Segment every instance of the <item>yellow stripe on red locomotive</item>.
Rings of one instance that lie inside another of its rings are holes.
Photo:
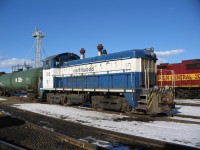
[[[188,80],[200,80],[200,73],[193,73],[191,74],[182,74],[168,75],[158,75],[157,78],[158,81],[172,81],[174,79],[176,81],[181,81],[185,80],[183,81]]]

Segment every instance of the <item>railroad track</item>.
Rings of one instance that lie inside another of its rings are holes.
[[[33,128],[40,131],[43,131],[47,132],[53,136],[59,139],[63,142],[67,142],[65,143],[70,144],[78,147],[82,149],[88,150],[92,150],[101,149],[101,147],[96,145],[91,144],[84,141],[79,140],[65,135],[63,134],[61,134],[57,132],[46,129],[38,125],[28,122],[25,123],[31,128]]]
[[[200,122],[191,121],[183,120],[174,119],[169,117],[165,117],[165,115],[161,116],[163,115],[155,115],[139,114],[135,114],[120,112],[109,111],[100,109],[86,107],[78,106],[69,106],[71,107],[79,109],[94,111],[100,112],[107,113],[111,114],[124,115],[124,117],[128,117],[127,116],[130,118],[125,118],[130,121],[132,120],[137,121],[149,122],[150,121],[163,121],[174,122],[187,123],[200,124]],[[196,116],[185,115],[175,114],[174,116],[186,118],[199,119],[200,119],[200,117]],[[46,102],[42,102],[35,100],[35,102],[45,104],[50,104]],[[26,102],[23,98],[18,98],[18,100],[22,99],[23,104],[25,102]],[[65,107],[69,107],[67,106],[62,106]]]
[[[159,149],[166,150],[164,149],[176,150],[178,149],[185,150],[183,149],[188,150],[198,150],[198,148],[191,147],[189,146],[181,145],[173,143],[151,139],[146,138],[142,137],[135,136],[131,135],[121,134],[119,135],[108,132],[104,133],[106,132],[98,132],[102,134],[102,135],[106,134],[108,136],[119,139],[119,140],[124,141],[128,144],[132,145],[133,143],[139,145],[145,145],[147,148],[152,149]]]
[[[0,149],[3,150],[27,150],[23,148],[15,145],[13,144],[11,144],[7,142],[0,140]]]
[[[78,149],[89,150],[100,149],[100,147],[96,145],[91,144],[84,141],[79,140],[62,134],[52,131],[47,128],[34,124],[30,122],[19,119],[21,117],[14,118],[10,116],[6,115],[4,115],[1,111],[0,122],[0,134],[4,134],[0,136],[0,150],[19,150],[34,149],[38,149],[38,146],[34,147],[33,145],[37,145],[39,144],[35,141],[30,139],[34,139],[36,137],[31,137],[33,134],[30,132],[34,132],[40,136],[39,133],[47,135],[46,138],[53,137],[53,138],[56,142],[54,143],[62,143],[62,145],[69,145],[67,146],[71,148],[69,149]],[[14,139],[19,137],[17,136],[25,136],[25,140],[20,140],[20,143],[18,139]],[[22,144],[26,142],[26,138],[32,140],[31,141],[31,144]],[[27,133],[27,130],[29,130],[30,135],[26,135],[22,134],[23,130]],[[11,128],[17,128],[14,130],[20,130],[20,132],[13,133],[13,129]],[[45,142],[40,140],[41,144],[40,145],[44,144],[48,144],[48,142]],[[13,134],[17,135],[13,139]],[[45,140],[44,136],[41,140]],[[40,148],[43,149],[47,149],[45,148]],[[11,135],[11,137],[8,136]],[[8,129],[3,129],[6,128]],[[68,146],[71,145],[73,146]]]
[[[90,108],[92,109],[84,108],[86,107],[75,106],[74,108],[86,110],[95,111],[106,113],[120,115],[124,116],[125,117],[120,120],[135,121],[147,122],[154,121],[161,121],[174,122],[185,123],[200,124],[200,122],[198,122],[187,120],[183,120],[175,119],[172,117],[166,117],[166,115],[153,115],[139,114],[135,114],[120,112],[115,112],[109,111],[98,109]],[[200,117],[198,116],[183,115],[175,114],[174,116],[185,118],[198,119],[200,119]],[[118,121],[120,121],[119,118]]]
[[[200,107],[200,104],[187,103],[177,103],[176,105],[191,106],[193,106]]]
[[[199,119],[200,119],[200,117],[199,116],[195,116],[187,115],[176,114],[175,116],[186,118]]]
[[[135,136],[123,134],[114,133],[110,131],[104,132],[106,131],[99,130],[101,131],[96,131],[99,135],[109,137],[116,140],[117,141],[119,141],[130,148],[131,150],[134,146],[135,149],[136,145],[141,148],[141,147],[145,149],[166,149],[175,150],[180,149],[195,150],[196,148],[181,145],[152,139],[150,139],[142,137]],[[96,145],[86,142],[82,140],[76,139],[54,131],[51,131],[45,128],[40,126],[26,121],[26,124],[28,128],[34,129],[38,131],[39,132],[47,132],[52,136],[53,136],[61,141],[67,143],[65,144],[70,144],[75,146],[79,148],[77,149],[91,150],[95,150],[106,149],[106,148]],[[15,150],[13,149],[20,150],[25,150],[25,149],[3,141],[0,141],[0,149],[5,150]],[[144,146],[145,144],[145,148]]]
[[[146,138],[142,137],[135,136],[124,134],[119,134],[108,131],[96,131],[98,134],[103,135],[107,137],[111,137],[117,141],[119,141],[126,145],[130,147],[135,147],[135,145],[143,147],[145,145],[146,148],[153,149],[166,149],[175,150],[180,149],[195,150],[196,148],[191,147],[168,142],[151,139]],[[29,122],[26,122],[29,127],[34,128],[38,130],[42,130],[48,132],[62,141],[62,142],[66,142],[67,144],[71,144],[85,150],[94,150],[107,149],[103,147],[97,145],[91,144],[82,140],[76,139],[59,133],[44,129],[43,127],[33,124]]]
[[[10,106],[2,105],[0,107],[1,108],[8,111],[11,115],[13,115],[19,119],[25,120],[27,121],[25,121],[28,127],[43,132],[47,132],[61,141],[68,144],[71,144],[82,149],[104,149],[104,148],[85,141],[80,137],[81,134],[76,137],[71,136],[78,134],[76,133],[71,133],[71,135],[66,134],[64,134],[69,132],[69,130],[79,130],[78,132],[84,128],[83,125],[78,125],[78,128],[74,129],[76,128],[71,129],[69,129],[75,125],[76,124],[71,123],[72,124],[68,126],[70,127],[66,127],[67,124],[71,124],[69,123],[70,122],[63,124],[60,125],[61,122],[66,122],[59,119],[52,119],[52,118],[33,113],[23,110],[19,110],[16,108],[11,108]],[[135,148],[142,147],[144,149],[194,149],[198,149],[192,147],[176,144],[170,143],[163,141],[156,140],[140,137],[118,133],[101,129],[97,129],[90,127],[86,127],[88,128],[86,132],[87,134],[83,133],[85,137],[90,136],[90,132],[93,132],[94,137],[97,135],[104,138],[105,140],[109,138],[109,139],[113,139],[119,143],[123,145],[127,146],[131,148]],[[130,115],[129,119],[131,122],[131,119],[141,121],[157,121],[155,120],[166,121],[167,118],[169,121],[173,121],[168,118],[164,117],[153,117],[149,116],[139,115],[126,114],[126,115]],[[44,122],[46,122],[46,126],[48,124],[52,124],[53,129],[55,127],[54,131],[47,130],[48,126],[44,128],[44,124],[39,123],[38,119]],[[66,131],[61,131],[57,129],[56,128],[57,124],[63,127],[70,128]],[[119,112],[115,112],[105,111],[103,110],[104,113],[114,113],[119,115],[120,113]],[[88,111],[88,108],[79,108],[82,109],[87,109]],[[47,121],[44,120],[48,117]],[[179,120],[177,121],[181,122],[183,121]],[[84,132],[84,130],[80,132]],[[97,110],[100,111],[102,110]],[[43,127],[40,126],[42,125]]]
[[[103,138],[100,140],[107,140],[108,138],[113,140],[123,145],[127,146],[131,149],[134,149],[139,147],[141,149],[195,149],[195,148],[187,146],[172,143],[168,143],[168,142],[151,139],[130,135],[118,133],[101,129],[93,128],[88,127],[88,131],[85,131],[89,134],[84,136],[86,137],[90,135],[89,131],[90,132],[94,132],[93,135],[94,138],[99,138],[94,136],[97,135]],[[29,129],[37,130],[37,132],[45,132],[51,136],[52,136],[58,139],[63,143],[74,145],[80,149],[86,149],[90,150],[101,149],[106,149],[103,147],[99,146],[92,143],[87,142],[83,140],[78,136],[79,137],[74,137],[66,135],[65,134],[58,131],[53,131],[49,130],[48,128],[43,125],[42,126],[37,124],[39,122],[37,121],[33,123],[32,123],[28,121],[25,121],[26,125]],[[36,118],[33,116],[37,115],[36,119],[37,118],[40,117],[43,121],[43,117],[48,118],[50,117],[45,116],[41,117],[41,115],[31,113],[31,117]],[[48,121],[50,122],[54,122],[56,123],[52,125],[56,128],[55,125],[60,123],[58,122],[57,124],[58,119],[53,119],[51,118],[52,119]],[[20,112],[28,115],[28,112],[24,110]],[[80,131],[80,127],[82,130],[82,126],[81,124],[78,129],[75,129]],[[17,108],[15,111],[14,107],[12,110],[14,110],[11,114],[16,112]],[[19,116],[18,117],[20,119],[23,117]],[[19,111],[17,114],[19,115]]]
[[[23,123],[27,126],[24,128],[31,130],[37,131],[39,133],[41,132],[53,137],[59,140],[56,141],[59,141],[68,145],[72,145],[77,148],[76,149],[90,150],[103,149],[97,145],[94,145],[71,137],[67,136],[66,135],[55,132],[48,129],[32,123],[26,121]],[[21,144],[13,144],[15,143],[14,140],[16,139],[14,139],[10,141],[11,142],[4,140],[0,140],[0,150],[24,150],[29,149],[29,147],[21,146],[15,146]],[[15,119],[14,117],[15,120],[21,120],[19,119]],[[8,117],[6,116],[4,116],[4,117]],[[9,118],[11,118],[10,115]],[[2,117],[3,119],[3,115]],[[18,121],[14,121],[16,122]],[[34,142],[33,143],[34,145]],[[26,148],[23,148],[24,147]]]

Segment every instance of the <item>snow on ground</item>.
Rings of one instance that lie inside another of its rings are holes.
[[[176,105],[177,110],[172,113],[183,115],[196,116],[200,116],[200,107],[196,106],[190,106]]]
[[[195,147],[200,148],[200,124],[187,124],[175,122],[171,122],[157,121],[151,122],[129,121],[116,121],[117,118],[122,118],[125,116],[120,115],[97,112],[69,107],[65,107],[57,105],[43,104],[30,104],[16,104],[12,106],[21,109],[23,109],[52,117],[59,118],[65,120],[83,124],[89,126],[110,130],[127,134],[138,136],[149,138],[176,143],[184,145],[187,145]],[[182,113],[186,113],[189,108],[185,109],[183,108],[187,106],[182,106],[179,111]],[[200,109],[195,109],[196,115],[200,116]],[[194,107],[192,107],[194,112]]]
[[[7,100],[8,99],[0,98],[0,102],[1,101]]]

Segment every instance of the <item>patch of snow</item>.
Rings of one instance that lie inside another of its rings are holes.
[[[193,116],[200,116],[200,107],[196,106],[190,106],[176,105],[177,110],[174,110],[173,113],[176,114],[184,115]]]
[[[126,150],[130,150],[130,147],[121,145],[118,143],[114,142],[110,142],[94,138],[95,137],[90,136],[85,138],[83,138],[79,140],[83,141],[96,145],[107,149],[118,150],[123,150],[121,149]]]
[[[8,99],[0,98],[0,102],[1,101],[7,100]]]
[[[5,110],[0,110],[0,114],[4,116],[10,116],[12,115],[8,112],[3,111]]]
[[[77,123],[80,123],[85,125],[99,128],[118,132],[132,135],[144,137],[154,139],[176,143],[200,148],[200,125],[196,124],[187,124],[175,122],[171,122],[157,121],[151,122],[129,121],[114,121],[118,118],[124,118],[125,116],[113,114],[109,114],[100,112],[96,112],[87,110],[78,109],[70,107],[65,107],[57,105],[43,104],[16,104],[12,106],[15,107],[37,113],[57,118],[61,118],[65,120]],[[182,112],[191,111],[199,111],[193,114],[200,115],[200,109],[195,108],[191,106],[191,108],[187,108],[186,106],[182,106],[179,111]]]
[[[28,98],[27,97],[27,95],[20,95],[20,97]]]
[[[43,126],[43,128],[51,131],[55,131],[54,130],[53,128],[48,128],[50,127]]]

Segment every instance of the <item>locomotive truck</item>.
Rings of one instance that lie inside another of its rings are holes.
[[[195,98],[200,99],[200,59],[194,59],[190,60],[184,60],[180,63],[176,63],[170,64],[169,63],[161,64],[157,66],[158,72],[157,71],[158,77],[158,85],[161,86],[167,85],[171,87],[174,87],[175,93],[175,97],[180,98],[185,98],[183,99],[190,98],[188,99]]]
[[[56,103],[69,105],[76,104],[85,104],[93,106],[95,108],[109,109],[118,111],[152,113],[160,113],[168,111],[171,111],[173,104],[173,88],[166,86],[160,87],[156,86],[157,81],[156,68],[156,62],[157,58],[153,48],[145,49],[136,49],[113,53],[107,54],[107,51],[103,49],[103,47],[100,43],[97,47],[98,51],[98,56],[85,58],[85,51],[83,48],[80,50],[81,56],[68,52],[56,55],[46,58],[43,62],[43,75],[41,76],[37,73],[36,85],[33,87],[38,87],[37,89],[31,89],[37,91],[42,99],[51,103]],[[4,78],[0,77],[0,82],[3,83],[2,79],[8,82],[13,81],[6,88],[0,84],[0,88],[4,90],[6,89],[13,90],[16,88],[11,88],[14,84],[18,84],[18,78],[22,78],[22,81],[26,81],[26,77],[21,77],[19,72],[18,74],[14,73],[7,75],[7,80],[5,74]],[[9,78],[9,76],[19,75],[12,78]],[[29,84],[29,89],[34,86]],[[21,74],[26,74],[25,72],[21,72]],[[42,69],[38,69],[39,73]],[[38,85],[41,85],[39,89]]]

